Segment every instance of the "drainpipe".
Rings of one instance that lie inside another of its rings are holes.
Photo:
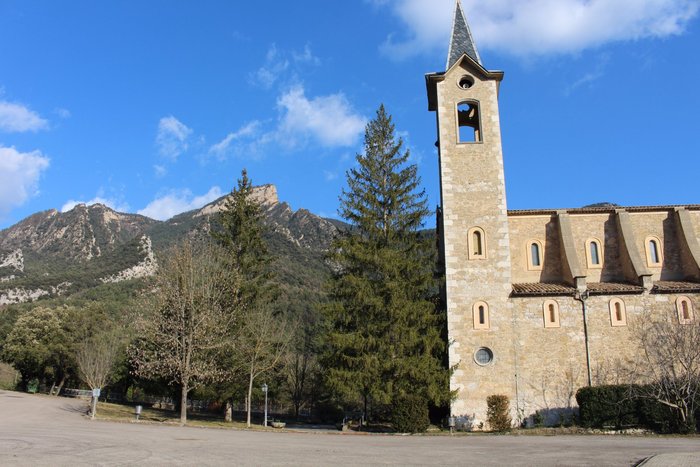
[[[592,378],[590,357],[589,340],[587,324],[587,311],[586,302],[589,297],[589,293],[586,289],[582,292],[577,292],[574,296],[575,299],[581,302],[582,306],[583,318],[584,340],[585,342],[586,358],[587,369],[588,387],[592,386]]]

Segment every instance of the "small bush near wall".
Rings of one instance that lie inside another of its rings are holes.
[[[509,400],[507,396],[503,395],[492,395],[487,397],[487,420],[492,431],[502,432],[510,430],[512,426],[512,420],[510,415]]]
[[[427,401],[419,396],[406,394],[397,396],[393,400],[391,419],[394,430],[398,432],[411,433],[425,432],[429,426],[428,406]]]
[[[639,426],[638,401],[632,395],[631,387],[627,385],[604,385],[606,386],[586,387],[579,389],[576,395],[576,399],[579,406],[580,424],[585,427],[613,427],[619,429],[624,427]]]

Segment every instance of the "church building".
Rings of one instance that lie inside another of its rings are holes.
[[[450,365],[455,367],[450,384],[456,395],[450,414],[476,430],[486,422],[486,397],[499,393],[509,397],[514,424],[524,421],[540,410],[550,418],[570,415],[575,406],[575,390],[586,385],[621,382],[619,368],[637,352],[632,334],[635,321],[647,314],[668,314],[683,325],[699,318],[695,309],[700,303],[700,206],[595,206],[571,209],[508,210],[499,119],[499,87],[505,73],[487,69],[482,62],[461,6],[457,1],[445,71],[426,74],[428,107],[437,117],[441,206],[438,216],[441,261],[444,266]]]

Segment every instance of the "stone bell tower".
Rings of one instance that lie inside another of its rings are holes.
[[[515,383],[515,332],[513,311],[508,299],[511,289],[511,263],[498,100],[499,86],[504,74],[499,71],[489,71],[483,66],[460,3],[456,2],[451,38],[445,71],[426,74],[429,111],[436,111],[437,121],[441,200],[441,216],[438,220],[441,233],[441,253],[444,259],[450,366],[456,366],[450,385],[458,395],[451,408],[451,414],[478,426],[486,417],[486,397],[492,394],[507,394],[514,406],[516,393]]]

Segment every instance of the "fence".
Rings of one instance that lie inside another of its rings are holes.
[[[128,400],[120,394],[113,393],[110,391],[103,391],[101,395],[100,399],[108,402],[119,403],[128,403],[152,406],[153,408],[167,410],[174,410],[176,406],[175,402],[172,397],[140,395],[134,400]],[[188,411],[195,413],[218,412],[222,410],[220,403],[213,400],[198,400],[188,399],[187,403],[188,407]],[[88,390],[69,388],[63,388],[60,394],[66,397],[83,398],[89,399],[92,395],[92,391]],[[268,414],[275,414],[282,415],[290,412],[290,407],[286,405],[278,404],[273,401],[268,401]],[[264,414],[264,402],[257,402],[252,404],[251,409],[251,413],[258,414]],[[239,413],[246,413],[245,402],[236,402],[232,404],[232,411]],[[308,417],[312,414],[309,408],[304,408],[300,410],[300,417]]]
[[[92,398],[92,390],[85,390],[69,388],[63,388],[60,394],[65,397],[84,398]]]

